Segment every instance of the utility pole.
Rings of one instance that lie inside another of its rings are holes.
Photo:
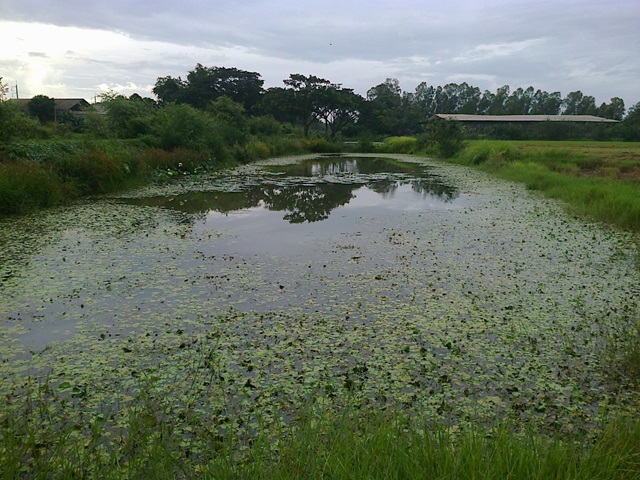
[[[13,90],[15,89],[16,99],[19,99],[18,86],[17,80],[15,86],[16,87],[11,87],[12,91]]]

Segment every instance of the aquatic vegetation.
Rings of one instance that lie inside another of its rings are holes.
[[[408,416],[462,429],[509,422],[541,432],[588,439],[597,438],[602,421],[638,407],[632,390],[613,389],[601,356],[608,338],[629,330],[637,318],[640,278],[631,236],[567,216],[557,203],[530,195],[523,186],[496,180],[469,169],[410,156],[387,155],[394,161],[373,171],[336,171],[331,156],[312,169],[318,176],[282,175],[282,171],[311,157],[280,158],[243,166],[228,175],[203,175],[46,212],[16,222],[0,221],[0,242],[3,246],[0,351],[0,392],[8,400],[3,411],[5,421],[28,390],[40,384],[64,405],[67,420],[79,426],[76,435],[91,441],[91,426],[106,412],[113,428],[125,427],[132,418],[147,415],[140,398],[152,399],[163,419],[168,417],[182,457],[202,450],[211,440],[254,439],[259,432],[276,431],[305,409],[322,405],[367,410],[402,410]],[[321,195],[320,184],[339,188],[341,201],[329,201],[319,221],[291,222],[284,212],[306,212],[303,185],[314,195]],[[401,182],[420,200],[419,208],[387,208],[384,203],[403,193]],[[380,155],[362,155],[357,160],[373,165]],[[115,445],[116,434],[103,441]],[[155,205],[149,199],[168,199]]]

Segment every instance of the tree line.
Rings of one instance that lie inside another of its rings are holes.
[[[220,67],[205,67],[199,64],[185,78],[159,77],[152,91],[161,103],[186,103],[198,108],[205,108],[208,103],[224,95],[243,105],[247,112],[271,115],[278,120],[296,123],[302,127],[306,136],[313,124],[320,124],[328,135],[332,137],[344,130],[366,132],[376,135],[405,135],[418,133],[423,123],[435,114],[448,113],[506,115],[594,115],[610,119],[623,120],[625,113],[624,101],[617,96],[597,106],[595,98],[580,91],[571,92],[564,98],[559,91],[550,93],[533,87],[512,89],[506,85],[493,92],[464,83],[460,84],[452,83],[442,86],[431,86],[424,82],[418,85],[413,93],[402,91],[398,80],[391,78],[369,89],[365,98],[342,85],[311,75],[291,74],[282,87],[263,88],[264,83],[259,73]]]
[[[158,78],[152,90],[157,99],[143,98],[136,94],[128,98],[113,92],[101,95],[101,101],[107,107],[111,132],[119,137],[130,138],[148,134],[153,130],[152,119],[160,109],[174,105],[188,106],[225,124],[229,137],[241,137],[248,132],[248,118],[255,126],[261,122],[263,127],[277,131],[273,123],[293,125],[306,137],[311,133],[319,133],[331,139],[341,136],[350,138],[413,135],[421,133],[427,120],[437,113],[511,115],[594,115],[610,119],[625,120],[626,125],[614,134],[629,140],[640,140],[640,102],[626,111],[624,102],[619,96],[597,105],[594,97],[575,90],[564,97],[558,92],[547,92],[533,87],[512,89],[507,85],[497,88],[495,92],[480,89],[465,82],[434,86],[422,82],[411,92],[402,91],[398,79],[391,78],[369,89],[364,97],[352,89],[313,75],[290,74],[281,87],[265,88],[260,73],[225,67],[208,67],[198,64],[184,78],[168,76]],[[45,96],[35,96],[30,105],[32,115],[42,120],[49,117],[42,109],[54,108]],[[74,125],[76,129],[86,129],[88,125]],[[66,118],[71,125],[77,118]],[[512,128],[506,135],[515,135]],[[240,138],[228,138],[234,142]]]

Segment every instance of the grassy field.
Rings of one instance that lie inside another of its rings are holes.
[[[540,191],[549,197],[563,201],[574,213],[633,232],[640,232],[640,143],[579,141],[553,142],[531,141],[472,141],[452,160],[458,163],[477,167],[504,179],[526,183],[527,188]]]

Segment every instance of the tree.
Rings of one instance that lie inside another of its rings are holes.
[[[345,89],[338,85],[332,85],[328,88],[323,90],[322,100],[318,107],[318,115],[325,124],[325,133],[328,133],[331,138],[333,138],[348,125],[356,123],[359,118],[362,104],[364,99],[350,89]]]
[[[403,125],[406,119],[405,102],[403,101],[402,92],[398,80],[393,78],[388,78],[382,83],[367,90],[366,103],[367,101],[366,114],[363,119],[363,125],[371,132],[375,134],[392,135],[402,135],[404,132]]]
[[[299,74],[290,74],[289,78],[283,81],[285,88],[279,87],[269,89],[262,107],[268,109],[278,118],[287,118],[292,122],[300,124],[303,128],[304,136],[308,136],[311,125],[321,120],[321,109],[327,98],[325,91],[332,86],[330,81],[313,75],[307,76]]]
[[[9,85],[3,82],[3,77],[0,77],[0,102],[2,102],[6,100],[9,90]]]
[[[463,148],[464,132],[464,127],[460,122],[453,120],[437,120],[427,125],[426,143],[434,147],[438,155],[445,158],[449,158],[454,156],[459,151]]]
[[[182,97],[182,101],[202,110],[212,101],[223,96],[229,97],[233,101],[241,104],[249,112],[259,101],[263,92],[262,86],[264,82],[260,78],[260,74],[256,72],[250,72],[234,68],[216,67],[205,67],[198,63],[193,71],[188,72],[186,83]]]
[[[496,91],[495,95],[492,96],[491,103],[487,111],[487,114],[496,115],[505,114],[505,106],[506,102],[510,95],[510,88],[507,84],[503,86],[498,88]]]
[[[212,102],[206,110],[217,123],[218,125],[217,129],[227,145],[240,144],[244,144],[248,135],[248,124],[244,108],[241,104],[235,102],[227,97],[221,97]]]
[[[30,115],[39,119],[41,123],[43,123],[55,121],[55,100],[45,95],[35,95],[28,103],[27,107]]]
[[[135,93],[130,98],[117,94],[109,96],[110,100],[103,102],[106,106],[107,110],[107,120],[111,131],[119,138],[134,138],[148,134],[152,131],[152,127],[156,111],[155,103],[151,98],[144,99]]]
[[[640,101],[631,107],[630,107],[623,121],[622,128],[622,134],[624,139],[628,141],[640,141]]]
[[[179,76],[177,79],[170,76],[158,78],[152,91],[158,98],[160,103],[164,104],[171,103],[176,103],[181,100],[185,90],[186,90],[187,85]]]
[[[533,87],[530,86],[525,90],[518,88],[512,92],[510,96],[506,100],[504,105],[505,111],[504,113],[508,115],[525,115],[530,114],[535,96]]]
[[[537,90],[533,97],[530,113],[536,115],[559,115],[563,103],[562,100],[561,93],[557,92],[549,93],[545,91]]]
[[[611,103],[607,104],[603,102],[599,108],[598,107],[597,115],[601,117],[611,119],[618,120],[622,120],[624,116],[625,108],[624,102],[620,97],[611,98]]]
[[[590,96],[586,96],[580,91],[575,91],[568,94],[563,103],[564,105],[563,115],[595,115],[597,111],[594,97]]]

